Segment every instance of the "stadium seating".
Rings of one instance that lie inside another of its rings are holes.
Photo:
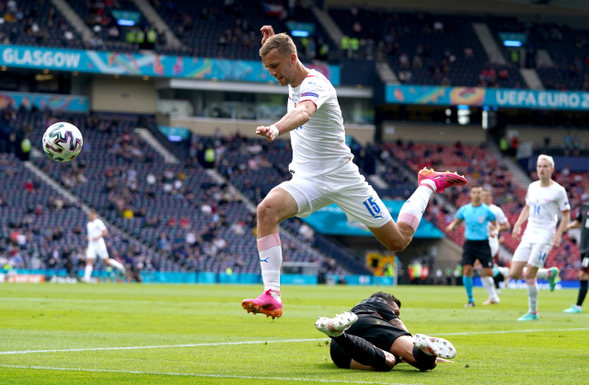
[[[129,0],[105,1],[87,0],[75,0],[67,2],[93,31],[96,39],[94,44],[91,42],[87,43],[88,48],[100,50],[113,50],[127,52],[138,52],[141,47],[138,43],[129,43],[126,39],[126,34],[131,31],[136,31],[140,30],[145,33],[150,26],[149,22],[142,16],[140,21],[134,26],[120,26],[111,11],[128,11],[141,13],[133,1]],[[116,30],[116,34],[111,35],[111,29]],[[144,42],[147,37],[148,36],[144,36]]]
[[[54,190],[28,170],[13,154],[0,154],[0,174],[3,182],[0,186],[0,259],[4,258],[2,265],[7,264],[22,268],[37,269],[67,269],[67,255],[74,250],[71,259],[73,268],[79,268],[87,242],[85,238],[86,232],[87,215],[81,210],[78,204],[73,204],[64,199]],[[111,228],[107,243],[111,256],[127,263],[140,263],[145,270],[159,270],[163,261],[149,248],[119,232]],[[19,255],[22,260],[20,264],[13,261]],[[97,268],[102,268],[99,261]]]
[[[470,185],[475,184],[492,189],[495,203],[503,209],[510,223],[514,225],[525,202],[526,190],[517,184],[509,172],[494,155],[483,146],[458,145],[440,145],[417,143],[387,143],[384,148],[373,148],[373,152],[380,154],[384,149],[400,163],[416,173],[424,167],[440,167],[466,175]],[[574,267],[578,260],[578,248],[574,247],[569,238],[565,236],[560,247],[553,249],[547,259],[546,266],[558,266],[561,270],[561,278],[566,279],[576,279],[577,268]],[[434,203],[428,208],[425,217],[445,232],[445,227],[455,218],[445,208]],[[580,202],[584,193],[581,181],[573,175],[565,179],[556,173],[555,179],[564,185],[570,193],[572,192],[578,196],[571,200],[571,204]],[[442,194],[457,207],[470,203],[469,187],[465,186],[461,189],[449,189]],[[505,247],[514,252],[519,242],[512,238],[511,233],[503,234]],[[464,241],[464,232],[460,230],[445,234],[457,244],[462,245]],[[395,167],[395,163],[391,161],[388,166]],[[578,180],[574,186],[569,183]]]
[[[3,43],[11,44],[55,47],[66,48],[81,49],[83,45],[80,37],[70,25],[66,21],[62,15],[57,11],[49,0],[36,1],[34,0],[25,0],[14,2],[15,7],[11,9],[7,4],[3,18],[3,23],[0,24],[0,34],[3,39]]]
[[[97,209],[103,217],[157,251],[160,259],[152,263],[163,271],[201,271],[224,272],[228,267],[234,272],[260,273],[254,228],[256,221],[245,205],[224,186],[212,181],[202,166],[197,163],[166,164],[161,156],[139,138],[132,130],[138,125],[139,116],[106,114],[94,115],[76,114],[58,117],[76,124],[84,134],[85,143],[83,152],[74,162],[63,164],[52,161],[44,156],[33,160],[36,165],[88,205]],[[312,249],[299,247],[298,233],[282,234],[285,260],[295,262],[322,261],[323,257]],[[57,117],[46,117],[44,113],[22,112],[14,123],[42,127],[50,124]],[[247,164],[255,160],[236,156],[228,158],[236,171],[240,162]],[[33,143],[41,143],[41,131],[33,133]],[[263,174],[267,181],[278,181],[279,175]],[[340,274],[346,270],[337,266],[328,273]],[[215,143],[214,138],[202,138],[203,143]],[[154,123],[148,117],[147,125]]]

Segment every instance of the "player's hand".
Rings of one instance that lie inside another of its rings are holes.
[[[454,231],[453,226],[452,224],[448,225],[446,228],[446,232],[450,232]]]
[[[258,126],[256,129],[256,135],[262,136],[266,138],[269,142],[273,142],[276,138],[275,133],[270,126]]]
[[[262,33],[263,37],[261,41],[261,45],[264,45],[267,39],[275,35],[275,33],[272,26],[268,25],[264,25],[260,30]]]
[[[519,225],[515,225],[512,232],[512,238],[516,240],[516,241],[520,241],[521,226]]]
[[[559,247],[561,243],[562,239],[562,236],[557,234],[555,234],[552,240],[553,247]]]
[[[497,237],[498,233],[497,231],[493,230],[490,232],[490,236],[493,238]]]
[[[97,241],[101,238],[99,237],[93,237],[92,239],[93,241]]]

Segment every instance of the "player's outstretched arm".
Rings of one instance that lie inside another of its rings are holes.
[[[275,35],[275,33],[272,26],[268,25],[264,25],[260,30],[262,33],[263,37],[261,41],[261,45],[264,45],[268,38]]]
[[[308,122],[310,118],[316,111],[316,107],[314,103],[310,101],[303,101],[297,105],[297,107],[290,111],[281,119],[273,125],[269,126],[258,126],[256,129],[256,134],[265,137],[269,142],[273,142],[279,135],[292,131],[294,129],[299,127]]]

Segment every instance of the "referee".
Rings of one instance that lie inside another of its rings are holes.
[[[473,265],[478,258],[482,266],[484,275],[492,277],[494,264],[490,249],[488,237],[496,237],[498,233],[498,227],[495,215],[489,207],[482,203],[482,187],[474,185],[470,191],[471,203],[461,207],[458,212],[454,221],[447,226],[446,231],[449,232],[456,230],[464,221],[465,225],[465,242],[463,248],[463,282],[468,298],[468,302],[464,307],[474,307],[475,305],[472,288],[473,288]],[[497,292],[489,293],[489,297],[498,300]],[[493,229],[489,235],[488,228],[489,221],[492,225]],[[493,285],[492,291],[496,291]]]

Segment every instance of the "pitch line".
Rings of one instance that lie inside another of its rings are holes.
[[[141,346],[119,347],[90,348],[68,349],[36,350],[0,352],[0,355],[14,355],[19,354],[42,353],[70,352],[93,351],[127,350],[152,349],[193,347],[212,346],[235,345],[265,344],[280,343],[307,342],[325,341],[324,337],[319,339],[301,339],[258,341],[247,341],[225,342],[191,344],[169,345]]]
[[[355,381],[343,380],[333,380],[305,378],[271,377],[244,376],[213,374],[185,373],[148,372],[101,369],[69,368],[42,367],[32,366],[4,365],[0,365],[3,368],[26,369],[42,370],[63,371],[92,372],[126,374],[139,374],[148,375],[171,376],[189,377],[212,378],[241,379],[263,380],[280,381],[290,381],[316,383],[358,384],[390,385],[390,382]],[[396,384],[399,385],[419,385],[417,384]]]
[[[448,336],[469,335],[492,334],[522,333],[535,332],[543,332],[566,331],[580,331],[589,330],[589,328],[571,328],[569,329],[562,328],[558,329],[537,329],[519,330],[497,331],[488,331],[472,332],[450,333],[436,333],[431,335],[440,336]]]
[[[45,353],[73,352],[92,351],[105,351],[128,350],[154,349],[173,348],[185,348],[209,346],[244,345],[265,344],[283,343],[312,342],[325,341],[327,338],[321,338],[317,339],[299,339],[259,341],[248,341],[222,342],[191,344],[167,345],[141,346],[119,347],[88,348],[66,349],[36,350],[14,351],[0,351],[0,355],[17,355],[22,354]],[[570,331],[582,331],[589,330],[589,328],[575,328],[567,329],[563,328],[555,329],[535,329],[519,330],[497,331],[464,332],[460,333],[433,333],[434,336],[450,336],[469,335],[492,334],[524,333],[539,332]]]

